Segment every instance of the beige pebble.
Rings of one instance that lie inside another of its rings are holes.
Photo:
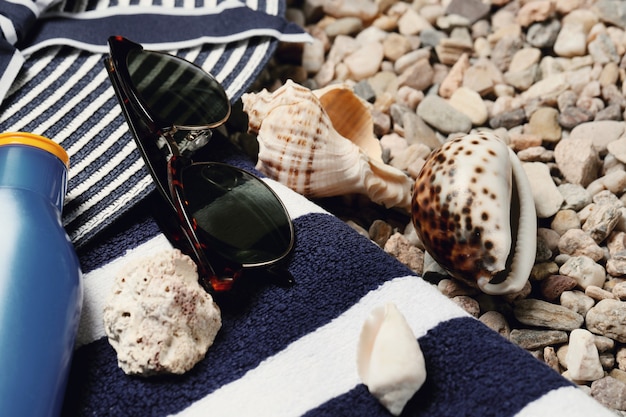
[[[382,43],[384,52],[384,57],[392,61],[395,61],[407,53],[411,50],[411,46],[410,42],[406,37],[394,32],[389,33]]]
[[[626,281],[618,283],[613,287],[612,292],[615,296],[621,300],[626,300]]]
[[[565,359],[567,364],[567,368],[572,379],[582,381],[594,381],[603,377],[604,373],[597,348],[595,345],[593,336],[587,329],[575,329],[570,333],[568,349]]]
[[[621,343],[626,343],[626,303],[613,299],[605,299],[600,301],[588,311],[586,317],[587,329],[593,333],[602,335],[613,339]]]
[[[590,285],[585,288],[585,295],[586,295],[596,300],[613,299],[617,299],[617,297],[612,293],[594,285]]]
[[[508,339],[510,334],[510,327],[505,317],[500,313],[494,310],[492,310],[484,313],[485,314],[480,315],[479,320],[488,327],[500,334],[502,336]]]
[[[478,302],[472,297],[461,295],[452,298],[453,302],[458,305],[469,314],[474,317],[478,318],[480,314],[480,307]]]
[[[526,27],[533,23],[547,20],[555,12],[555,5],[553,1],[547,0],[538,0],[525,3],[520,9],[517,14],[516,21],[522,26]]]
[[[542,138],[538,135],[531,133],[518,133],[510,130],[509,135],[510,140],[508,145],[517,153],[522,150],[535,147],[539,147],[542,142]]]
[[[579,286],[584,289],[591,285],[601,288],[606,278],[605,268],[587,256],[572,256],[559,268],[559,273],[563,275],[567,275],[577,280]]]
[[[531,116],[529,120],[529,132],[539,135],[545,141],[554,143],[561,139],[562,131],[561,127],[558,122],[558,110],[551,107],[539,107]]]
[[[581,229],[581,223],[576,212],[570,209],[563,210],[559,210],[554,216],[551,223],[551,229],[562,235],[566,232],[571,229]]]
[[[564,139],[558,142],[555,148],[555,160],[559,168],[563,175],[570,183],[579,184],[585,187],[596,178],[600,167],[600,162],[597,150],[593,147],[593,139],[589,137],[573,138]]]
[[[584,293],[584,292],[576,290],[570,291],[564,291],[561,295],[559,301],[561,305],[570,309],[584,316],[595,304],[595,300]]]
[[[470,67],[469,58],[468,54],[462,54],[458,61],[454,64],[440,85],[439,90],[439,95],[444,98],[450,98],[455,91],[462,85],[465,71]]]
[[[487,108],[480,95],[475,91],[466,87],[459,87],[454,91],[449,100],[449,104],[456,109],[470,118],[473,124],[479,126],[483,124],[487,121],[488,115]]]
[[[431,86],[433,82],[434,72],[433,68],[428,60],[429,59],[420,59],[404,70],[398,77],[398,82],[399,86],[405,85],[418,90],[424,90]]]
[[[408,8],[401,16],[398,21],[398,30],[400,34],[405,35],[412,35],[419,34],[422,30],[427,29],[431,29],[432,25],[422,16],[413,8]]]
[[[515,303],[514,314],[517,320],[526,325],[569,331],[580,328],[584,321],[583,316],[565,307],[559,305],[536,299],[524,299]]]
[[[354,80],[362,80],[372,76],[378,71],[383,59],[383,47],[379,42],[375,42],[364,45],[346,57],[344,61],[348,69]]]
[[[373,19],[379,11],[375,3],[367,0],[326,0],[323,4],[323,9],[326,14],[339,18],[340,17],[357,17],[365,21]]]

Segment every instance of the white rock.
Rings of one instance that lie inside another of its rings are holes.
[[[593,381],[602,378],[604,373],[600,360],[598,351],[594,341],[594,337],[592,333],[585,329],[576,329],[571,332],[570,337],[569,344],[565,360],[567,364],[567,368],[572,379],[582,381]]]
[[[358,81],[373,76],[379,69],[383,60],[383,46],[378,42],[373,42],[364,45],[349,55],[344,60],[344,62],[348,68],[354,80]]]
[[[551,177],[549,169],[546,164],[535,162],[530,163],[523,163],[523,167],[529,180],[534,198],[537,216],[541,218],[547,218],[552,216],[559,211],[564,199]]]
[[[404,317],[392,302],[374,309],[364,323],[360,336],[357,349],[357,369],[359,376],[371,393],[394,415],[399,415],[408,401],[421,388],[426,378],[426,370],[424,358],[416,338]]]
[[[560,268],[559,272],[560,274],[569,276],[575,279],[580,287],[584,289],[591,285],[599,287],[602,287],[606,278],[606,274],[605,269],[590,258],[586,256],[575,256],[568,259]]]
[[[126,265],[119,271],[111,294],[104,308],[104,327],[110,344],[116,350],[119,366],[126,374],[137,374],[145,376],[167,373],[181,374],[189,370],[204,357],[221,326],[220,310],[211,297],[199,284],[196,265],[189,257],[176,250],[168,250]]]

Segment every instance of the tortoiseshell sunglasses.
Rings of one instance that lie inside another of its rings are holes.
[[[178,228],[163,231],[172,242],[196,261],[202,281],[209,291],[228,291],[236,278],[247,270],[262,269],[291,277],[286,269],[279,265],[289,254],[294,244],[294,228],[288,212],[279,198],[261,179],[241,169],[228,164],[213,162],[192,162],[191,155],[209,141],[213,129],[227,121],[231,110],[229,99],[218,81],[198,66],[184,59],[169,54],[145,50],[138,44],[119,36],[109,37],[110,56],[105,59],[105,64],[119,102],[142,157],[160,193],[170,207]]]

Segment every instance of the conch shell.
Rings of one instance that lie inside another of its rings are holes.
[[[393,303],[388,303],[373,309],[363,326],[358,344],[357,357],[357,369],[359,376],[370,392],[394,415],[399,415],[407,403],[421,387],[426,379],[426,371],[425,360],[416,338],[404,317]]]
[[[273,93],[264,90],[258,93],[244,94],[242,98],[244,109],[249,118],[249,131],[257,134],[259,145],[258,162],[256,168],[269,177],[308,197],[326,197],[355,193],[367,195],[373,201],[388,207],[400,207],[410,210],[413,181],[403,172],[383,163],[380,143],[374,135],[372,117],[366,105],[344,84],[313,91],[290,80]]]
[[[454,277],[479,287],[483,292],[490,294],[508,294],[522,290],[528,279],[535,260],[537,224],[534,201],[529,182],[519,160],[513,151],[495,135],[484,132],[479,134],[471,134],[448,141],[428,157],[415,183],[412,211],[413,224],[425,248],[436,261]]]

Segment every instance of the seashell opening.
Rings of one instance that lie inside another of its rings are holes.
[[[358,343],[357,352],[357,369],[359,376],[370,392],[374,396],[394,415],[399,415],[402,411],[406,404],[421,387],[426,379],[426,371],[425,360],[416,338],[404,317],[393,303],[388,303],[373,309],[363,326]]]
[[[249,132],[258,134],[259,150],[257,168],[266,175],[309,197],[327,197],[354,193],[367,195],[372,201],[387,207],[400,207],[410,211],[413,182],[407,174],[383,163],[381,146],[373,131],[373,121],[366,105],[347,86],[332,86],[314,92],[289,80],[272,94],[266,90],[256,94],[245,94],[242,98],[244,110],[249,115]]]
[[[536,255],[536,217],[533,197],[526,175],[518,158],[510,148],[490,132],[463,136],[447,142],[429,156],[416,181],[413,198],[412,217],[415,228],[426,249],[434,259],[454,277],[479,287],[483,292],[490,294],[506,294],[520,291],[527,281]]]

